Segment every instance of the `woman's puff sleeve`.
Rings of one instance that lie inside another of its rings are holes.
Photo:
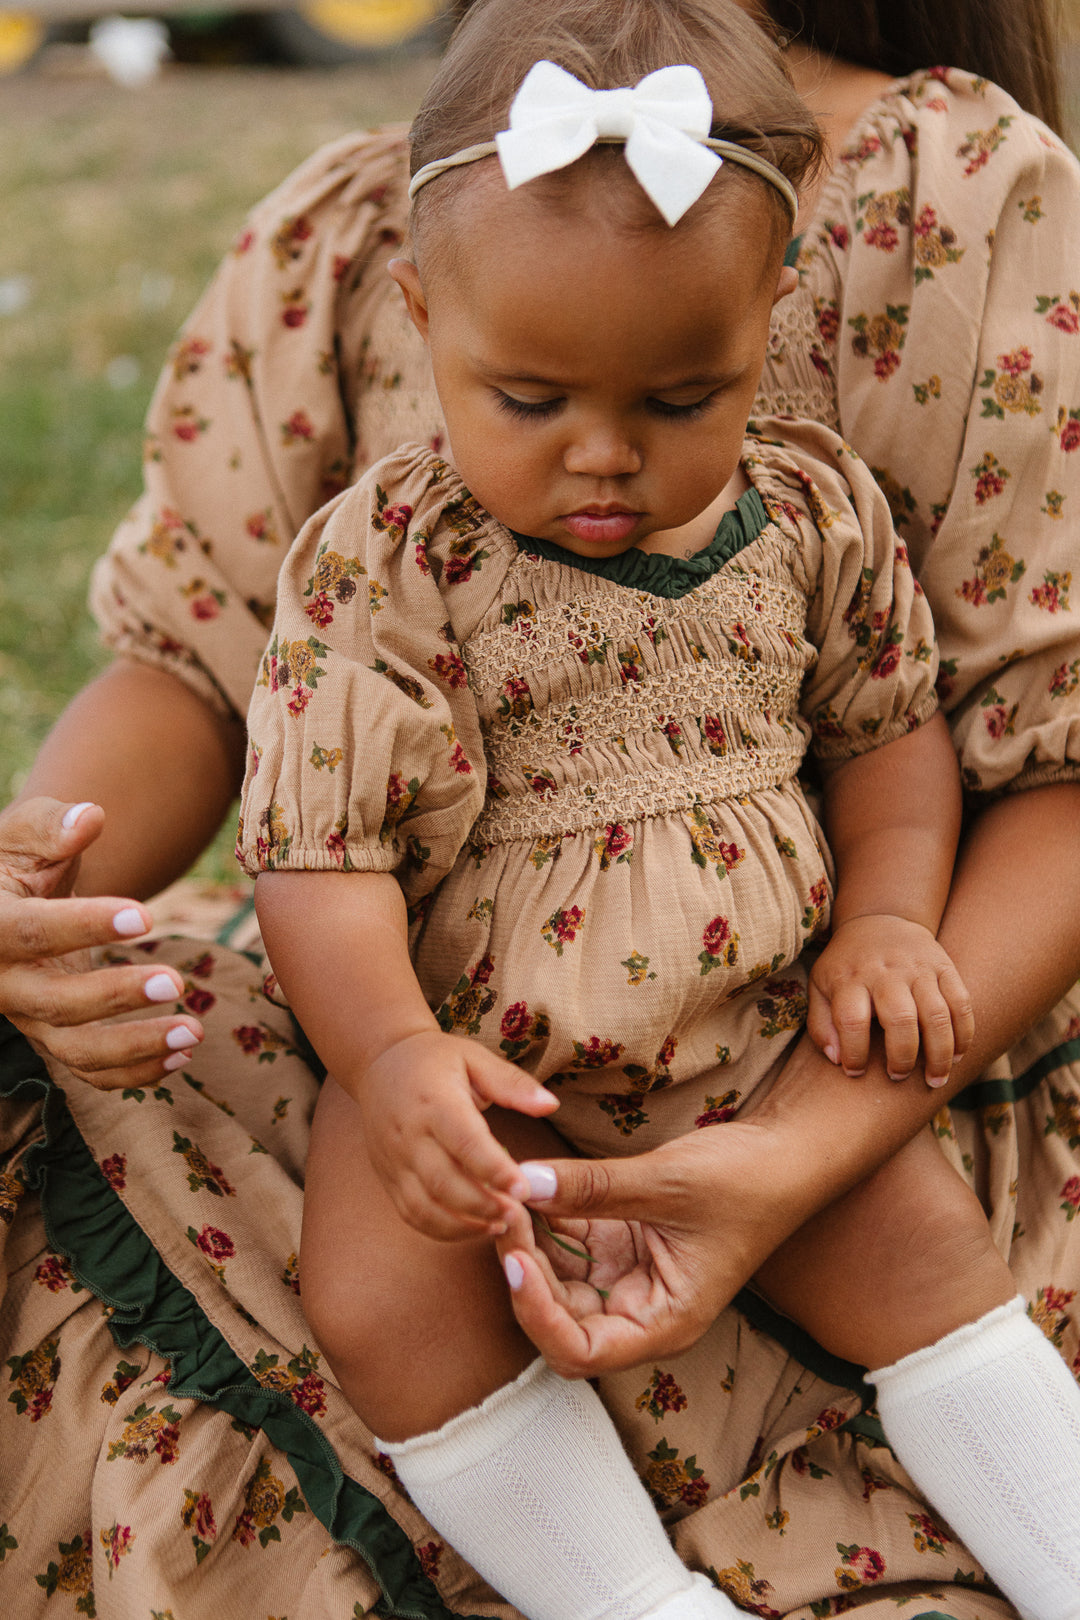
[[[90,602],[105,641],[118,652],[169,669],[220,711],[243,718],[273,610],[277,575],[286,551],[305,520],[351,480],[357,428],[351,417],[353,350],[362,351],[376,311],[392,294],[384,269],[404,221],[402,133],[372,132],[345,138],[320,151],[256,208],[173,347],[150,406],[144,455],[144,490],[95,569]]]
[[[247,872],[293,869],[395,872],[411,902],[432,889],[450,869],[482,807],[487,776],[477,710],[441,586],[438,552],[455,544],[452,521],[443,521],[446,466],[418,447],[385,459],[309,521],[294,545],[281,572],[277,616],[249,710],[249,753],[237,853]],[[469,587],[455,589],[455,613],[469,612]]]
[[[912,79],[901,120],[886,114],[864,124],[840,162],[846,178],[827,185],[823,219],[805,248],[812,282],[829,263],[840,297],[818,304],[838,387],[842,431],[860,450],[887,495],[933,609],[941,658],[938,689],[969,790],[983,794],[1080,777],[1080,620],[1071,600],[1080,507],[1080,167],[1061,142],[994,85],[948,68]]]
[[[780,525],[793,524],[800,540],[808,605],[806,633],[818,655],[804,682],[799,710],[811,733],[813,752],[822,760],[841,760],[889,743],[926,721],[938,708],[934,687],[937,659],[931,615],[924,596],[911,571],[905,547],[895,535],[887,502],[860,457],[834,434],[816,424],[783,421],[783,449],[778,454],[761,440],[761,462],[751,474]],[[769,430],[767,421],[758,424],[763,435]]]

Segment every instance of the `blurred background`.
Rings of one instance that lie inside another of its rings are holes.
[[[359,126],[411,117],[446,35],[442,0],[310,0],[286,10],[271,0],[242,0],[251,9],[174,12],[168,0],[140,2],[141,27],[118,34],[91,0],[22,0],[27,11],[0,11],[0,526],[0,804],[19,788],[43,734],[65,701],[103,662],[84,603],[88,570],[138,488],[142,416],[167,347],[252,204],[320,144]],[[1070,0],[1063,38],[1073,145],[1080,130],[1080,0]],[[202,866],[207,880],[233,875],[226,842]]]

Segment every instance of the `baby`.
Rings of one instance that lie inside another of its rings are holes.
[[[413,127],[413,257],[391,267],[429,351],[449,435],[447,454],[413,445],[386,459],[307,524],[281,572],[276,625],[250,715],[251,755],[239,842],[275,971],[329,1073],[313,1125],[301,1263],[305,1310],[345,1392],[427,1519],[529,1620],[670,1620],[734,1613],[730,1600],[678,1560],[595,1391],[548,1370],[516,1323],[494,1246],[531,1192],[519,1162],[572,1149],[591,1156],[644,1151],[728,1115],[768,1086],[805,1015],[803,947],[829,934],[810,978],[813,1033],[836,1060],[857,1069],[873,1014],[883,1027],[890,1070],[909,1073],[921,1045],[928,1078],[942,1078],[973,1033],[963,984],[937,940],[959,829],[959,784],[948,732],[935,710],[932,624],[872,477],[851,450],[823,428],[784,419],[747,427],[776,301],[795,284],[783,255],[820,141],[767,39],[724,0],[480,0],[458,32]],[[864,1359],[879,1362],[883,1421],[899,1456],[1025,1614],[1080,1612],[1078,1538],[1030,1534],[1030,1501],[1055,1485],[1046,1458],[1080,1457],[1080,1397],[1061,1360],[1027,1318],[981,1217],[928,1134],[909,1150],[909,1199],[956,1197],[957,1222],[973,1227],[969,1261],[943,1305],[962,1426],[944,1439],[923,1376],[928,1349],[910,1317],[882,1323]],[[1001,1424],[981,1375],[999,1362],[1026,1444],[1009,1454],[1022,1490],[988,1527],[964,1509],[987,1490],[980,1436]],[[808,745],[823,777],[828,849],[798,780]],[[760,1028],[761,979],[777,999],[773,1030]],[[896,1288],[906,1277],[904,1225],[897,1211]],[[524,1250],[506,1261],[512,1283],[534,1262]],[[769,1296],[797,1319],[781,1277]]]

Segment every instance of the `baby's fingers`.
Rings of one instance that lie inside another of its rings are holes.
[[[887,1073],[894,1080],[904,1079],[910,1074],[918,1058],[922,1004],[917,1002],[912,986],[901,976],[886,977],[874,990],[874,1010],[884,1035]],[[930,984],[936,992],[936,979],[924,984],[924,1000],[936,1035],[938,1029],[931,997]],[[951,1022],[948,1026],[951,1059]]]
[[[558,1108],[557,1098],[523,1070],[481,1047],[476,1046],[468,1052],[467,1063],[470,1081],[481,1107],[493,1104],[535,1117],[545,1116]]]
[[[974,1035],[974,1019],[967,991],[956,969],[950,965],[931,981],[919,981],[915,988],[923,1045],[924,1075],[928,1085],[937,1087],[946,1084],[955,1059],[966,1051]]]
[[[854,1077],[861,1076],[866,1070],[869,1053],[870,1024],[872,1008],[871,997],[866,985],[856,980],[845,980],[833,992],[831,1002],[831,1014],[838,1038],[840,1063],[846,1075]]]
[[[840,1060],[839,1035],[834,1024],[829,996],[819,989],[812,975],[808,987],[808,1001],[807,1032],[814,1043],[832,1063],[838,1064]]]
[[[426,1144],[412,1167],[388,1184],[392,1199],[401,1217],[418,1232],[441,1241],[458,1241],[484,1234],[499,1235],[505,1224],[499,1203],[492,1195],[465,1176],[449,1157],[433,1144]]]

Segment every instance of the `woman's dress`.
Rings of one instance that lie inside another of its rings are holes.
[[[189,1066],[156,1087],[103,1095],[79,1084],[48,1086],[42,1064],[10,1029],[0,1050],[5,1092],[0,1200],[8,1278],[0,1325],[0,1609],[15,1620],[75,1613],[127,1620],[237,1613],[253,1620],[352,1620],[375,1610],[428,1620],[449,1615],[513,1616],[414,1512],[329,1378],[301,1315],[296,1279],[305,1145],[318,1082],[299,1034],[260,962],[212,942],[163,940],[111,953],[176,963],[207,1036]],[[778,307],[760,409],[793,411],[840,427],[881,484],[935,614],[941,653],[938,687],[972,798],[1075,778],[1080,757],[1080,647],[1071,600],[1071,526],[1080,510],[1080,187],[1075,159],[994,86],[949,69],[902,80],[864,115],[831,175],[799,256],[800,290]],[[107,638],[123,653],[170,669],[221,710],[244,714],[273,616],[277,570],[304,520],[366,465],[403,442],[442,443],[423,351],[383,270],[404,230],[405,157],[401,134],[366,134],[328,147],[261,205],[176,345],[151,410],[145,491],[97,572],[93,601]],[[688,1354],[600,1381],[681,1554],[761,1615],[825,1616],[858,1605],[870,1615],[1008,1616],[978,1567],[915,1493],[887,1447],[857,1376],[740,1298]],[[1069,999],[936,1120],[943,1151],[980,1190],[997,1240],[1043,1329],[1080,1372],[1080,999]]]

